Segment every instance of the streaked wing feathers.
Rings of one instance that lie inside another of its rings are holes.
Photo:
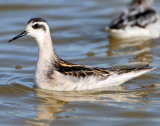
[[[58,71],[63,74],[68,75],[74,76],[79,78],[83,77],[83,78],[87,76],[94,75],[104,77],[108,77],[114,73],[117,74],[123,74],[131,72],[141,71],[142,70],[153,69],[153,67],[150,67],[148,64],[144,63],[133,63],[129,65],[120,66],[108,68],[91,67],[91,66],[84,65],[72,64],[60,59],[59,60],[59,61],[55,63],[55,68],[57,68],[57,72]]]
[[[87,67],[89,66],[83,65],[71,64],[65,61],[61,60],[60,59],[56,66],[58,71],[66,75],[70,75],[78,77],[78,78],[82,77],[91,76],[89,75],[104,76],[109,76],[110,74],[109,69],[105,68],[91,67]]]
[[[131,72],[135,71],[134,72],[142,70],[152,69],[154,67],[149,66],[149,64],[144,64],[146,63],[142,64],[144,63],[140,64],[137,63],[137,64],[126,65],[122,66],[114,67],[110,68],[110,70],[108,71],[117,72],[119,74],[127,73]]]

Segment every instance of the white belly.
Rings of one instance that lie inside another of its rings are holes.
[[[37,86],[41,88],[50,90],[65,91],[82,90],[89,90],[99,88],[106,88],[112,86],[117,86],[131,79],[141,75],[151,70],[142,70],[142,71],[126,73],[119,75],[118,75],[115,73],[112,75],[108,77],[103,77],[103,78],[99,76],[99,77],[92,75],[94,76],[91,76],[83,78],[79,78],[68,75],[60,74],[62,73],[56,72],[54,74],[53,79],[49,80],[36,80],[37,84]]]
[[[153,24],[151,24],[144,28],[139,27],[135,26],[131,27],[132,26],[127,26],[126,28],[122,29],[109,29],[108,31],[110,36],[115,38],[124,39],[137,37],[142,38],[150,39],[154,38],[158,38],[160,35],[160,23],[159,21]]]

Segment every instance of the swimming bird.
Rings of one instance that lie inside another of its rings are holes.
[[[153,0],[132,0],[129,5],[127,9],[114,19],[113,20],[108,27],[106,27],[107,32],[108,30],[109,36],[120,39],[124,39],[136,37],[140,37],[142,38],[149,39],[158,38],[160,35],[160,17],[153,5]]]
[[[39,50],[39,54],[35,75],[35,85],[36,85],[41,88],[51,90],[65,91],[82,90],[86,90],[100,88],[105,88],[111,86],[116,86],[121,84],[131,79],[141,75],[154,69],[154,67],[151,67],[147,64],[134,65],[128,66],[116,67],[106,68],[102,68],[85,65],[83,65],[73,64],[61,59],[61,58],[57,56],[53,47],[50,31],[47,21],[41,18],[33,18],[28,21],[27,25],[26,30],[9,41],[10,42],[23,36],[28,35],[29,35],[34,38],[37,42]]]

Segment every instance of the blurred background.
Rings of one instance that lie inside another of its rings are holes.
[[[47,20],[50,27],[52,37],[55,50],[62,59],[72,62],[72,63],[93,65],[100,67],[109,67],[135,62],[147,62],[156,67],[160,67],[160,39],[149,40],[123,41],[116,40],[112,38],[108,38],[108,33],[103,29],[109,24],[113,18],[124,10],[129,2],[129,0],[82,0],[78,1],[74,0],[37,0],[33,1],[25,0],[0,0],[0,73],[0,125],[32,125],[39,126],[43,125],[78,126],[95,126],[100,125],[121,126],[135,125],[146,126],[157,126],[160,122],[160,80],[159,82],[160,72],[158,69],[128,82],[120,86],[104,89],[104,91],[62,92],[49,91],[33,88],[33,80],[35,67],[38,55],[38,48],[34,39],[29,37],[24,37],[11,43],[7,43],[11,38],[25,30],[28,19],[35,17],[41,17]],[[155,7],[160,14],[160,0],[155,0]]]

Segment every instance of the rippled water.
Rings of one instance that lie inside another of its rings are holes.
[[[32,125],[39,126],[43,125],[76,126],[95,126],[99,125],[120,126],[133,126],[137,125],[142,126],[158,126],[160,122],[160,80],[159,82],[160,74],[159,69],[158,69],[126,83],[120,86],[104,89],[104,91],[63,92],[56,92],[39,89],[33,87],[33,76],[38,53],[37,45],[34,40],[29,37],[25,37],[11,43],[7,43],[8,40],[24,30],[26,26],[26,22],[33,17],[42,17],[46,19],[50,26],[56,52],[60,57],[73,63],[94,65],[101,67],[110,67],[114,65],[119,65],[139,61],[143,61],[151,63],[153,66],[160,67],[160,39],[145,41],[143,40],[121,41],[108,38],[108,34],[104,31],[104,27],[110,22],[113,17],[123,10],[128,2],[128,0],[83,0],[79,1],[73,0],[47,0],[43,1],[39,0],[32,1],[24,0],[16,0],[12,1],[0,0],[0,18],[1,16],[0,31],[0,125]],[[160,0],[154,2],[159,13]]]

